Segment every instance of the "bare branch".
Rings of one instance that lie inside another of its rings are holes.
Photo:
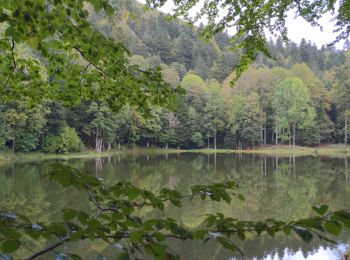
[[[53,250],[63,244],[70,239],[68,238],[64,238],[66,239],[63,239],[55,243],[50,245],[34,254],[24,260],[31,260],[43,255]]]
[[[79,85],[81,85],[83,78],[83,77],[88,69],[92,64],[93,63],[89,63],[85,68],[81,74],[80,81],[79,80]]]
[[[100,210],[102,211],[103,209],[101,205],[97,203],[97,202],[94,196],[93,195],[89,190],[88,192],[89,196],[94,205]]]
[[[84,59],[87,61],[89,61],[86,57],[83,51],[81,50],[77,47],[73,47],[73,49],[75,49],[82,57]],[[104,71],[96,65],[92,63],[90,64],[99,71],[104,75],[105,75]]]
[[[18,70],[20,72],[21,72],[26,75],[26,74],[23,70],[18,67],[16,61],[14,53],[15,46],[15,42],[13,38],[12,37],[11,42],[12,42],[11,53],[13,65],[14,66],[13,71]]]

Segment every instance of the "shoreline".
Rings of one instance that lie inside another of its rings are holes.
[[[94,151],[84,151],[86,152],[75,153],[59,154],[43,153],[39,152],[23,153],[11,153],[9,152],[5,153],[1,153],[0,151],[0,164],[2,163],[17,162],[28,162],[45,160],[56,159],[78,159],[103,157],[112,156],[118,154],[116,151],[104,151],[99,153]]]
[[[91,150],[79,153],[57,154],[51,154],[38,152],[26,153],[14,153],[10,152],[0,153],[0,163],[38,161],[52,159],[84,159],[113,156],[116,155],[146,155],[169,154],[192,153],[213,154],[217,153],[234,154],[250,154],[272,156],[277,156],[281,157],[286,156],[318,156],[341,157],[350,157],[350,145],[346,146],[342,145],[330,145],[318,147],[306,147],[296,146],[295,149],[284,145],[279,146],[274,146],[256,147],[255,149],[247,150],[215,149],[202,148],[200,149],[179,149],[147,148],[138,147],[125,149],[98,152]]]

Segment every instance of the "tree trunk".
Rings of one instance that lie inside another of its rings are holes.
[[[345,161],[345,174],[346,186],[348,183],[348,159],[346,156]]]
[[[290,148],[291,146],[291,133],[290,128],[289,126],[288,133],[288,142]]]
[[[108,143],[108,147],[107,150],[110,151],[111,149],[111,143]]]
[[[95,142],[95,149],[98,153],[99,151],[99,132],[98,127],[96,127]]]
[[[207,138],[207,148],[210,149],[210,140],[208,135]]]
[[[103,139],[101,138],[99,138],[96,134],[95,143],[95,149],[97,152],[101,152],[102,150],[103,143]]]
[[[293,124],[293,150],[295,148],[295,144],[296,130],[296,126],[297,125]]]
[[[276,141],[275,139],[276,143],[275,141],[277,147],[278,143],[278,127],[277,116],[276,118],[276,130],[275,128],[276,133],[275,131],[276,137]]]
[[[147,141],[146,146],[148,148],[149,148],[149,144],[150,146],[149,141]]]
[[[214,132],[214,149],[216,150],[217,149],[216,136],[216,132]]]
[[[98,135],[96,133],[95,140],[95,150],[98,151],[99,143]]]
[[[265,123],[264,128],[264,146],[266,146],[267,140],[267,128]]]
[[[344,133],[344,143],[346,146],[347,142],[347,131],[348,125],[347,120],[347,116],[345,116],[345,120]]]
[[[103,140],[104,139],[100,138],[99,148],[99,152],[101,152],[103,148]]]
[[[167,151],[168,149],[168,143],[166,143],[165,148]]]

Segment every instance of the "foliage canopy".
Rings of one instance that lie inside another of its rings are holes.
[[[115,13],[115,9],[107,0],[75,1],[14,1],[6,0],[0,2],[0,50],[2,57],[0,61],[1,77],[0,95],[2,103],[13,100],[24,100],[31,104],[36,104],[45,99],[52,99],[61,101],[66,104],[78,104],[82,99],[99,100],[106,100],[113,109],[119,109],[126,103],[137,106],[146,113],[153,104],[165,105],[169,103],[176,90],[163,81],[159,70],[151,69],[144,70],[135,65],[130,65],[127,57],[129,53],[123,44],[105,36],[94,28],[89,20],[90,13],[86,10],[86,5],[92,5],[94,11],[98,13],[103,12],[109,16]],[[26,56],[20,54],[18,48],[21,44],[30,48],[32,53]]]

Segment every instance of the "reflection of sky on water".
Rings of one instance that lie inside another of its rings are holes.
[[[321,247],[315,252],[311,253],[307,256],[304,256],[302,251],[300,250],[296,253],[294,253],[288,252],[288,249],[286,249],[283,258],[280,258],[277,254],[273,255],[268,255],[263,259],[266,260],[306,260],[304,259],[311,260],[334,260],[338,259],[340,260],[344,259],[344,255],[347,250],[348,246],[343,244],[341,244],[335,248],[327,248]]]

